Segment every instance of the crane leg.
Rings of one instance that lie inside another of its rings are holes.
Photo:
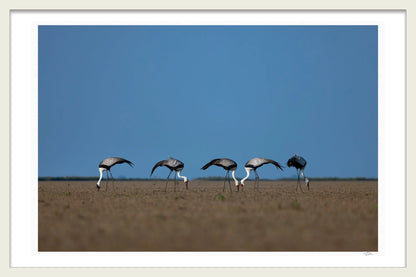
[[[257,175],[257,191],[259,191],[259,175]]]
[[[259,177],[256,171],[257,170],[254,170],[255,176],[255,188],[258,192],[259,188]]]
[[[298,169],[296,169],[297,173],[298,181],[299,179],[299,173]],[[297,192],[299,184],[299,183],[297,181],[296,190]]]
[[[172,170],[171,170],[167,178],[165,189],[165,193],[167,190],[167,183],[168,185],[169,178],[172,172]]]
[[[176,174],[174,174],[174,192],[176,192]]]
[[[228,179],[229,186],[230,192],[232,192],[231,183],[230,182],[230,178],[229,171],[227,171]]]
[[[107,177],[106,180],[106,192],[108,188],[108,182],[109,178],[108,174],[108,170],[106,170]]]
[[[225,177],[224,178],[223,191],[224,193],[225,189],[225,186],[228,174],[228,172],[227,170]]]
[[[114,180],[113,176],[111,172],[111,170],[109,170],[110,175],[112,179],[113,190],[114,192]]]
[[[297,188],[299,185],[299,187],[301,191],[302,192],[303,192],[301,187],[300,180],[300,170],[297,169],[298,181]]]
[[[309,186],[309,181],[304,174],[304,168],[302,168],[301,171],[301,173],[304,179],[306,186],[307,184],[308,191],[310,191]]]

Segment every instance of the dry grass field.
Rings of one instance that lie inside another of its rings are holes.
[[[378,198],[377,181],[315,181],[311,179],[311,192],[295,192],[296,181],[260,181],[260,191],[253,191],[253,181],[246,182],[245,192],[222,192],[223,182],[195,180],[189,183],[189,190],[185,190],[184,182],[178,182],[177,191],[173,193],[173,180],[168,184],[168,192],[164,192],[165,181],[116,181],[114,191],[110,181],[106,192],[104,181],[102,190],[97,192],[94,181],[39,181],[38,206],[38,251],[45,251],[378,251]]]

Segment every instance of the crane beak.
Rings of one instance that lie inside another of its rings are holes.
[[[101,187],[97,185],[97,190],[99,193],[100,188]]]
[[[309,185],[309,181],[308,179],[307,184],[308,191],[310,191]]]
[[[188,181],[185,182],[186,188],[187,191],[188,189]]]

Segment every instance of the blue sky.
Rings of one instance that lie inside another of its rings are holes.
[[[201,167],[213,158],[231,157],[238,165],[236,176],[245,177],[244,163],[254,157],[270,158],[284,164],[295,153],[304,157],[308,162],[305,172],[309,177],[378,177],[378,26],[39,26],[38,33],[39,155],[39,176],[98,176],[98,163],[105,158],[112,156],[123,157],[135,163],[134,169],[125,164],[115,166],[112,170],[114,177],[147,178],[154,164],[170,155],[186,163],[182,174],[191,178],[226,175],[223,169],[214,167],[202,172]],[[257,170],[261,178],[292,177],[297,171],[287,167],[283,173],[269,164]],[[165,178],[170,171],[166,168],[158,168],[152,176]]]

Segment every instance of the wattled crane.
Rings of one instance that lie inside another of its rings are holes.
[[[173,170],[177,173],[178,177],[183,179],[186,186],[186,189],[188,189],[188,178],[184,176],[181,176],[180,174],[184,167],[184,163],[176,159],[169,157],[169,159],[160,161],[154,165],[153,170],[152,168],[151,174],[151,176],[156,168],[161,166],[165,166],[170,169],[170,172],[167,178],[165,189],[165,193],[167,190],[167,185],[169,181],[169,178]],[[175,176],[174,191],[176,191],[176,174]]]
[[[244,181],[249,177],[251,169],[252,170],[254,170],[255,176],[255,187],[258,191],[259,183],[259,177],[256,171],[256,169],[264,165],[269,163],[273,164],[278,168],[283,171],[282,167],[279,163],[275,161],[270,159],[260,158],[254,158],[250,160],[245,164],[245,169],[247,173],[246,177],[241,180],[240,184],[243,190],[244,188]]]
[[[228,180],[230,191],[232,191],[229,176],[229,171],[233,172],[232,173],[232,176],[235,182],[235,185],[237,189],[239,188],[239,184],[236,178],[235,177],[235,172],[237,168],[237,163],[234,161],[230,159],[226,158],[223,158],[219,159],[214,159],[212,160],[200,169],[205,170],[211,166],[211,165],[215,165],[224,168],[226,171],[226,173],[224,181],[223,191],[225,191],[225,183],[228,176]]]
[[[107,190],[108,177],[108,173],[109,171],[113,182],[113,191],[114,189],[114,179],[111,172],[111,167],[115,165],[115,164],[128,163],[132,168],[134,164],[131,162],[125,159],[117,157],[109,157],[100,162],[99,167],[100,176],[98,181],[97,184],[97,190],[99,191],[101,187],[101,181],[103,173],[103,171],[106,171],[107,173],[106,192]]]
[[[302,192],[302,190],[300,182],[300,173],[301,173],[307,186],[309,192],[309,180],[304,174],[304,170],[307,163],[305,159],[302,157],[295,154],[294,156],[290,158],[287,162],[287,166],[290,167],[295,167],[297,171],[298,183],[297,182],[296,192],[298,188],[299,187]]]

